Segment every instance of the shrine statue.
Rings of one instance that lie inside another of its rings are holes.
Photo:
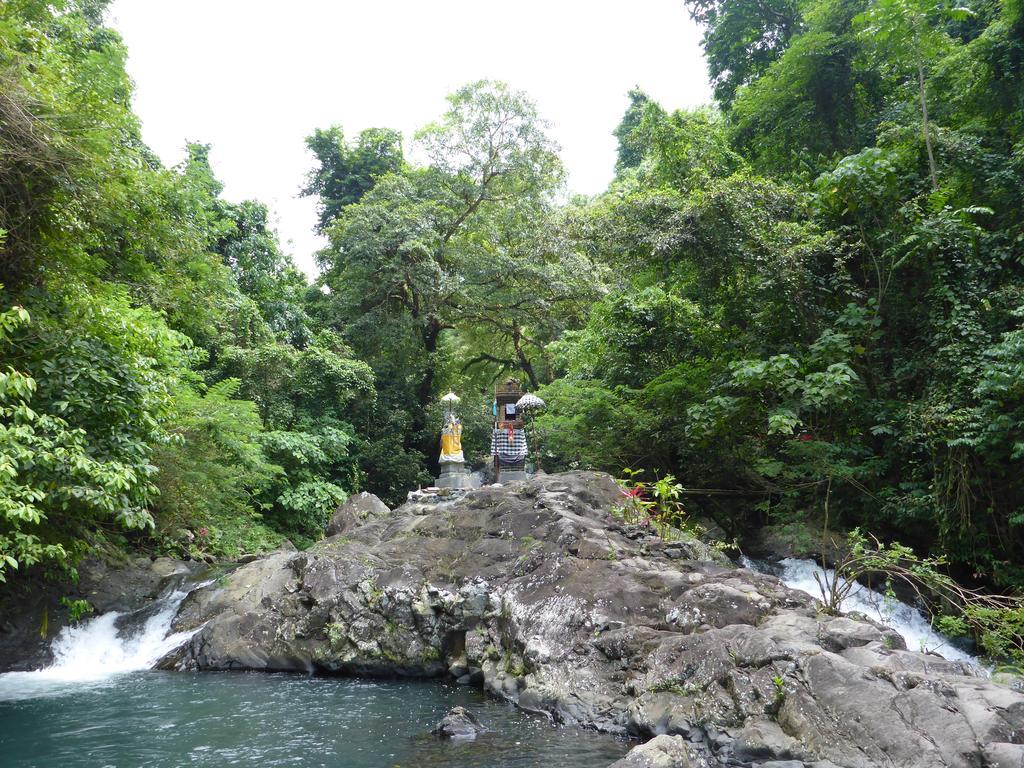
[[[461,463],[465,461],[461,443],[462,426],[460,420],[453,413],[449,413],[443,426],[441,436],[439,462],[454,462]]]
[[[467,489],[473,486],[469,471],[465,465],[465,460],[461,442],[462,424],[456,413],[456,407],[460,399],[452,391],[440,399],[444,406],[443,424],[441,434],[439,463],[440,475],[435,481],[438,488]]]

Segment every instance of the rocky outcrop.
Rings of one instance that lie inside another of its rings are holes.
[[[339,505],[326,526],[325,533],[328,537],[342,534],[361,525],[367,521],[388,516],[391,511],[389,507],[375,495],[364,491],[349,497],[343,504]]]
[[[243,566],[216,585],[191,595],[179,616],[177,629],[201,628],[165,666],[193,669],[295,670],[313,673],[452,676],[559,721],[640,737],[667,736],[623,765],[809,765],[852,768],[942,766],[970,768],[1019,764],[1024,736],[1024,696],[981,677],[967,665],[905,649],[901,636],[864,618],[820,616],[815,600],[770,576],[735,568],[703,543],[683,539],[664,542],[646,529],[622,526],[609,512],[621,499],[610,476],[576,471],[503,487],[484,487],[450,503],[408,503],[388,516],[370,519],[303,552],[280,552]]]

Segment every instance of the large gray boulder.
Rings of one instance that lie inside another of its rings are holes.
[[[624,758],[615,762],[608,768],[695,768],[706,762],[706,758],[691,754],[692,745],[680,736],[660,735],[643,744],[632,748]]]
[[[388,516],[391,512],[390,508],[374,494],[363,491],[350,497],[335,510],[325,529],[325,535],[329,537],[343,534],[361,525],[367,521]]]
[[[898,635],[863,618],[823,616],[815,600],[769,576],[734,567],[704,545],[686,540],[664,542],[647,529],[623,526],[610,513],[622,496],[610,477],[600,473],[575,472],[535,478],[513,486],[480,488],[460,499],[432,504],[408,503],[384,517],[374,517],[303,552],[279,552],[245,566],[186,600],[176,628],[199,630],[168,666],[192,669],[298,670],[315,673],[450,676],[562,722],[638,737],[677,736],[689,743],[686,759],[695,765],[759,765],[770,762],[851,768],[976,767],[1011,764],[1024,740],[1024,696],[985,678],[969,665],[907,650]]]
[[[474,739],[481,733],[487,731],[486,727],[482,725],[472,712],[459,705],[451,709],[431,732],[434,735],[441,739],[466,740]]]

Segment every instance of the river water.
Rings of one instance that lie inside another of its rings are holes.
[[[82,684],[77,690],[0,702],[0,763],[6,768],[67,768],[219,766],[287,766],[345,768],[425,767],[462,768],[552,766],[571,768],[603,768],[623,756],[630,744],[611,737],[568,727],[551,726],[546,719],[527,715],[474,689],[434,682],[378,681],[253,673],[180,673],[140,671]],[[470,709],[491,730],[474,741],[438,742],[428,732],[448,709],[457,704]]]
[[[55,663],[42,671],[0,674],[0,765],[4,768],[180,768],[184,766],[287,766],[345,768],[513,768],[539,766],[602,768],[619,759],[631,745],[610,736],[550,724],[546,718],[528,715],[475,689],[436,682],[326,678],[257,673],[174,673],[149,670],[158,659],[188,637],[170,632],[170,624],[186,592],[173,589],[150,609],[133,615],[105,614],[64,631],[54,640]],[[490,730],[474,741],[439,742],[428,733],[446,711],[457,704],[471,710]]]

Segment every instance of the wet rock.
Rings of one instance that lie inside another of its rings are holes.
[[[168,557],[158,557],[147,564],[144,559],[139,566],[147,567],[153,575],[160,579],[168,579],[190,575],[195,569],[194,564],[178,560]]]
[[[430,733],[442,739],[452,739],[459,740],[474,739],[480,734],[487,730],[470,711],[460,706],[456,706],[450,710]]]
[[[836,617],[823,624],[823,633],[822,642],[829,650],[840,651],[856,647],[864,646],[872,642],[883,641],[883,635],[890,637],[889,644],[899,643],[896,647],[905,647],[902,637],[891,631],[885,633],[873,624],[869,623],[866,617],[862,617],[858,620],[844,617]]]
[[[691,631],[703,625],[722,627],[737,624],[754,624],[771,609],[771,602],[754,591],[741,589],[742,584],[733,585],[725,583],[706,583],[693,588],[681,595],[675,606],[668,614],[667,619],[683,631]]]

